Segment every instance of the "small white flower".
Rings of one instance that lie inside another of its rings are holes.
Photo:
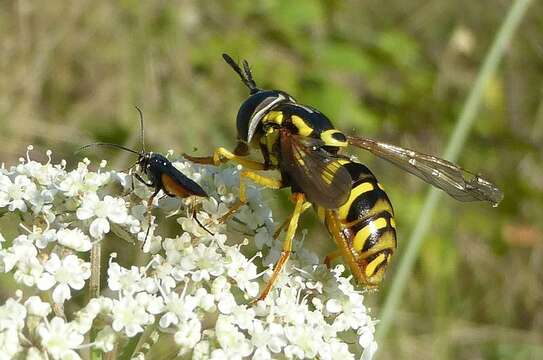
[[[300,358],[315,358],[319,351],[323,347],[322,330],[318,327],[299,324],[295,326],[287,326],[285,329],[285,335],[291,345],[287,345],[285,349],[285,353],[287,357],[292,356],[296,356]]]
[[[57,240],[59,244],[80,252],[87,252],[92,248],[92,244],[89,237],[80,230],[81,229],[75,228],[77,229],[62,229],[57,232]]]
[[[20,235],[13,240],[13,243],[9,250],[9,255],[7,252],[2,259],[5,267],[4,271],[9,272],[16,264],[19,261],[30,258],[35,258],[38,252],[31,239],[30,239],[25,235]]]
[[[87,167],[89,163],[79,162],[78,168],[68,173],[61,182],[56,186],[68,197],[73,197],[83,193],[94,193],[101,187],[107,183],[110,179],[110,172],[101,173],[89,172]]]
[[[18,261],[16,269],[13,275],[16,282],[23,284],[30,287],[36,285],[43,273],[44,268],[40,262],[36,257],[27,257]]]
[[[217,340],[219,343],[226,359],[241,358],[250,355],[252,351],[253,345],[244,335],[232,322],[233,318],[229,316],[220,315],[217,321],[215,328]]]
[[[71,298],[71,292],[70,288],[77,290],[82,289],[85,284],[85,280],[90,277],[90,263],[84,261],[74,255],[69,255],[62,259],[59,258],[58,255],[53,253],[48,261],[44,265],[46,272],[43,273],[37,284],[39,290],[47,290],[55,286],[52,295],[53,300],[58,304],[62,304],[66,300]]]
[[[227,274],[236,281],[238,287],[249,295],[252,299],[258,295],[259,287],[258,281],[253,281],[258,277],[256,265],[252,262],[254,258],[262,256],[259,253],[249,260],[240,252],[238,247],[231,247],[225,251],[227,256],[226,262]]]
[[[12,328],[15,329],[20,330],[24,328],[24,323],[27,313],[25,306],[24,306],[14,299],[9,298],[4,305],[0,306],[0,331]]]
[[[101,201],[96,193],[89,193],[83,198],[82,205],[77,210],[76,214],[78,219],[85,220],[96,217],[90,225],[89,231],[92,236],[97,239],[102,239],[104,234],[108,233],[110,230],[110,226],[109,221],[119,224],[124,223],[128,217],[127,211],[124,200],[120,198],[116,198],[106,195]]]
[[[74,330],[72,326],[63,319],[59,317],[55,317],[48,323],[42,323],[38,328],[38,333],[41,339],[41,344],[52,357],[54,359],[80,359],[79,355],[73,350],[78,348],[82,343],[84,339],[83,335]]]
[[[32,206],[32,211],[36,214],[42,212],[46,213],[50,212],[51,208],[52,208],[52,204],[56,190],[44,190],[40,191],[36,190],[29,194],[28,201]]]
[[[217,307],[220,313],[226,315],[231,314],[234,309],[237,305],[237,304],[233,295],[229,292],[222,292],[224,293],[220,293],[217,297]]]
[[[277,323],[266,324],[265,322],[255,319],[252,326],[252,330],[250,330],[251,340],[254,345],[257,349],[255,355],[258,353],[262,358],[271,357],[270,352],[275,353],[279,353],[288,344],[285,336],[283,327]]]
[[[178,325],[177,330],[174,335],[174,339],[177,345],[183,348],[190,349],[192,348],[200,341],[201,337],[202,326],[200,320],[193,318],[189,320]]]
[[[154,321],[154,317],[146,311],[145,307],[135,298],[131,296],[125,296],[118,300],[114,300],[113,303],[112,313],[113,319],[112,327],[117,333],[123,330],[127,337],[133,337],[138,333],[144,331],[143,326],[150,324]]]
[[[19,354],[24,350],[20,343],[19,330],[13,327],[0,331],[0,360],[6,360],[17,359]]]
[[[192,280],[197,282],[202,281],[209,281],[212,276],[216,277],[220,275],[224,272],[223,260],[221,256],[217,253],[215,249],[211,247],[207,247],[200,243],[191,253],[182,258],[180,263],[182,270],[192,271]]]
[[[33,226],[33,230],[27,235],[28,239],[34,243],[38,249],[45,249],[48,245],[56,240],[56,230],[52,229],[46,229],[45,231],[41,228],[37,226]]]
[[[142,282],[143,276],[140,272],[139,268],[133,265],[130,269],[122,268],[119,264],[114,262],[110,262],[108,270],[108,285],[111,290],[116,291],[121,291],[125,294],[133,294],[142,290]]]
[[[105,352],[109,352],[113,350],[116,342],[118,338],[117,333],[114,332],[111,326],[108,325],[98,332],[95,341],[95,346],[99,349]]]
[[[0,174],[0,207],[8,206],[9,211],[19,210],[23,212],[27,212],[27,206],[25,200],[29,200],[34,192],[37,190],[36,186],[27,176],[21,175],[16,176],[12,183],[10,178],[4,174]]]
[[[48,316],[52,309],[50,304],[41,300],[39,296],[31,296],[26,300],[24,304],[27,310],[29,315],[32,315],[44,318]]]
[[[172,292],[164,296],[165,308],[165,312],[159,320],[159,324],[162,328],[166,328],[170,326],[185,322],[195,317],[195,313],[194,311],[198,304],[198,299],[191,295],[186,295],[186,288],[181,294],[179,294]]]

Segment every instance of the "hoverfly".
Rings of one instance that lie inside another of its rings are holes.
[[[192,161],[211,164],[233,161],[247,167],[240,175],[240,199],[223,218],[230,216],[247,201],[243,179],[251,180],[265,187],[277,189],[290,186],[295,207],[290,219],[284,224],[287,228],[281,255],[274,268],[273,275],[258,299],[264,299],[273,286],[281,269],[289,257],[300,214],[313,205],[320,219],[324,223],[339,249],[325,257],[325,263],[329,265],[334,258],[342,256],[359,283],[368,288],[377,287],[383,279],[386,268],[396,247],[396,228],[393,209],[390,200],[375,177],[367,167],[341,154],[340,150],[350,145],[366,150],[441,189],[459,201],[488,201],[496,206],[503,197],[502,192],[493,184],[479,175],[474,175],[446,160],[393,145],[358,136],[348,136],[334,127],[329,119],[317,109],[299,103],[286,92],[278,90],[262,90],[256,86],[248,63],[244,60],[241,68],[228,54],[223,54],[223,58],[238,75],[250,91],[250,95],[242,104],[237,115],[238,142],[235,150],[231,152],[224,148],[217,148],[211,157],[186,157]],[[278,169],[281,175],[279,180],[260,175],[255,170]],[[264,162],[245,159],[251,148],[260,149]]]
[[[137,172],[133,173],[134,177],[146,186],[155,189],[147,202],[148,221],[149,225],[147,229],[145,239],[142,246],[145,244],[151,228],[151,209],[154,199],[161,190],[168,196],[172,197],[185,198],[191,196],[204,197],[208,197],[207,193],[195,182],[182,173],[164,156],[158,153],[145,151],[144,132],[144,123],[142,111],[137,106],[136,108],[140,116],[140,128],[141,150],[138,152],[134,150],[115,143],[108,143],[100,142],[88,144],[81,147],[78,151],[94,146],[105,146],[117,148],[137,155],[138,159],[130,168],[138,167],[138,170],[145,174],[149,180],[147,181]]]

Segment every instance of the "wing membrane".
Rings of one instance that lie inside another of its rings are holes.
[[[281,133],[281,169],[289,175],[290,179],[306,196],[309,201],[325,208],[334,209],[338,208],[348,200],[351,188],[351,179],[350,175],[340,162],[340,159],[322,149],[317,139],[313,143],[312,139],[295,135],[285,131]]]
[[[488,201],[495,206],[503,199],[503,194],[494,184],[478,175],[473,174],[446,160],[393,145],[365,138],[348,136],[349,143],[353,145],[369,151],[375,155],[388,161],[398,166],[408,172],[441,189],[457,200],[462,201]]]

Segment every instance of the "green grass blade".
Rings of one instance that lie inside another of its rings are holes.
[[[501,60],[510,42],[513,35],[532,0],[516,0],[510,8],[503,22],[485,59],[475,82],[464,105],[443,157],[453,162],[458,156],[474,123],[475,117],[480,105],[485,87],[489,79],[494,75]],[[425,214],[417,223],[407,243],[405,251],[401,254],[396,273],[379,317],[380,322],[377,328],[377,339],[380,343],[387,335],[411,273],[423,241],[431,223],[441,192],[432,188],[427,195],[421,213]]]

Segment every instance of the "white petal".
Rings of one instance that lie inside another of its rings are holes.
[[[91,235],[92,236],[97,239],[101,239],[103,236],[103,234],[108,233],[110,230],[110,226],[108,221],[104,218],[97,218],[92,222],[90,226],[89,231]]]
[[[94,217],[94,212],[92,208],[88,207],[83,205],[83,206],[77,209],[76,214],[77,218],[80,220],[85,220],[91,218],[93,215]]]
[[[45,270],[51,273],[55,273],[61,267],[62,263],[57,254],[53,253],[50,258],[44,265]]]
[[[71,296],[70,287],[66,284],[60,284],[53,290],[52,297],[55,303],[60,304],[64,303],[64,301],[71,298]]]

